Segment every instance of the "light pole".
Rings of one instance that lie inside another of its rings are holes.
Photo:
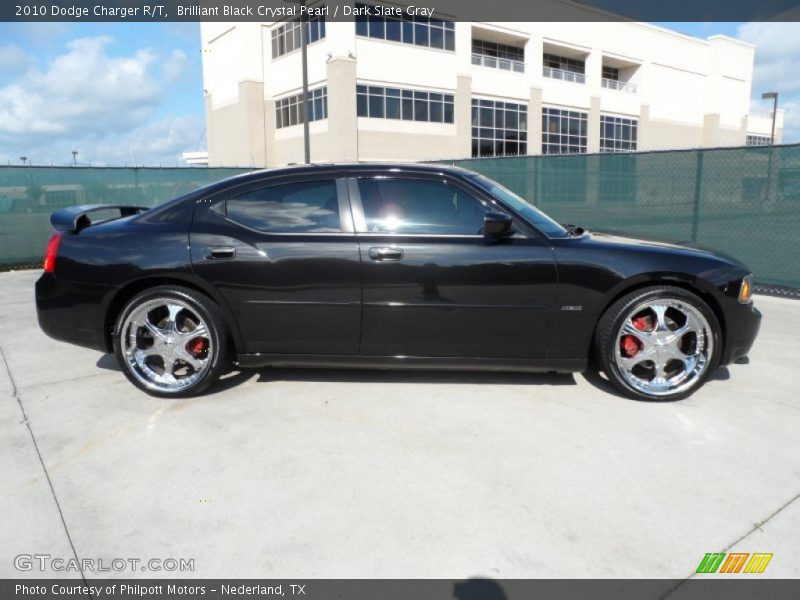
[[[74,150],[71,152],[73,156],[73,164],[76,165],[77,165],[77,159],[78,151],[76,150]]]
[[[770,145],[774,145],[775,137],[776,118],[777,112],[778,96],[778,92],[766,92],[761,94],[762,99],[773,99],[772,123],[771,136],[770,141]]]
[[[301,42],[302,72],[302,85],[303,107],[304,116],[303,123],[304,147],[304,160],[305,164],[310,164],[310,140],[309,119],[310,113],[309,108],[308,79],[308,61],[307,56],[308,34],[308,23],[306,14],[301,12],[300,20]],[[305,0],[282,0],[285,2],[298,5],[302,8],[305,6]]]

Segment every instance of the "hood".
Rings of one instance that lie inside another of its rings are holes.
[[[644,249],[671,254],[681,254],[685,256],[721,261],[730,265],[747,270],[746,266],[738,260],[724,253],[700,246],[632,237],[609,233],[591,232],[587,234],[594,242],[610,246],[615,246],[640,250]]]

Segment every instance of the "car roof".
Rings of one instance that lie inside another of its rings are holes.
[[[433,163],[419,163],[358,162],[354,163],[319,163],[292,165],[257,170],[241,173],[213,182],[151,209],[138,218],[146,220],[162,218],[183,206],[189,205],[230,188],[286,176],[311,174],[316,173],[338,176],[360,172],[393,171],[405,173],[413,173],[448,174],[459,178],[476,174],[472,171],[455,166]]]
[[[376,162],[358,162],[356,163],[317,163],[292,165],[256,170],[236,175],[223,181],[239,180],[237,181],[264,179],[286,175],[299,175],[317,172],[325,173],[346,172],[394,171],[403,172],[432,173],[446,173],[463,176],[473,173],[460,167],[434,163],[398,163]]]

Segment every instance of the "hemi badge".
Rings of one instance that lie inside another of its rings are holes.
[[[582,305],[564,305],[561,307],[561,311],[582,311]]]

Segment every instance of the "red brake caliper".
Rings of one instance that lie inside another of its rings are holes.
[[[207,339],[198,337],[191,340],[187,343],[186,350],[191,354],[196,357],[197,357],[204,353],[207,349]]]
[[[628,334],[621,338],[621,351],[624,356],[630,358],[636,355],[642,349],[642,342],[633,335]],[[649,319],[645,316],[639,316],[632,319],[632,323],[635,328],[640,331],[645,331],[649,325]]]

